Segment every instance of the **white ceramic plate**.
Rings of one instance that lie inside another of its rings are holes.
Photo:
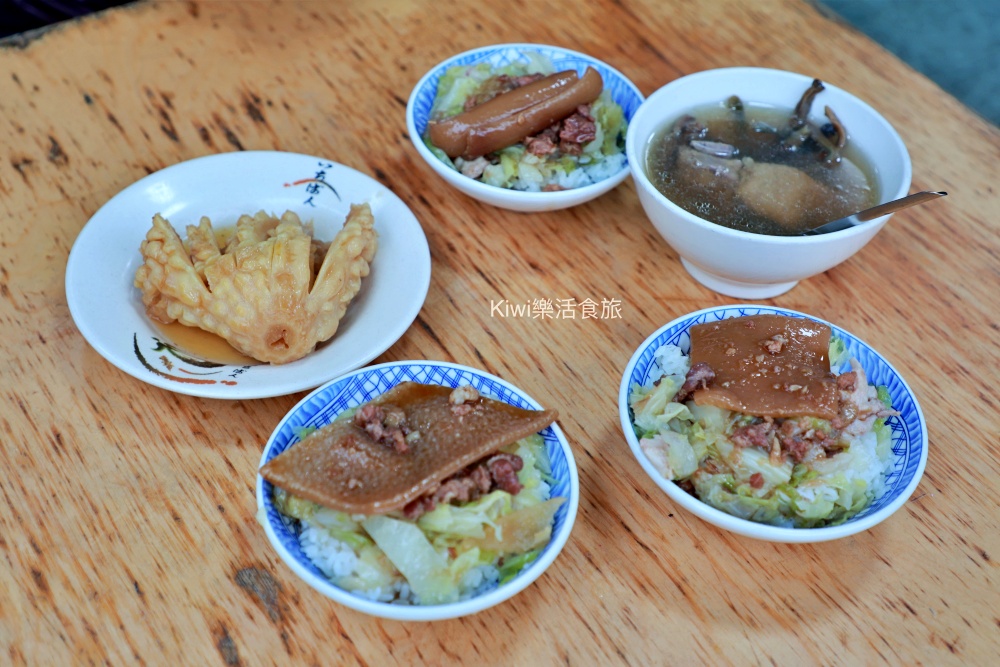
[[[313,388],[371,361],[397,341],[415,319],[425,299],[430,281],[430,252],[418,220],[401,199],[374,179],[329,159],[291,153],[262,151],[218,154],[177,164],[145,177],[119,193],[97,211],[78,236],[70,253],[66,273],[66,293],[71,315],[86,340],[112,364],[142,381],[179,393],[222,399],[244,399],[277,396]],[[317,237],[331,240],[343,223],[352,203],[370,202],[380,243],[370,272],[331,341],[300,360],[282,365],[233,366],[202,362],[168,344],[161,332],[147,319],[139,292],[132,283],[141,259],[139,248],[157,212],[169,220],[183,237],[186,226],[207,215],[216,228],[234,224],[240,215],[263,210],[278,215],[291,209],[305,221],[313,220]]]

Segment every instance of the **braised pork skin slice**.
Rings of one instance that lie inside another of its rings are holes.
[[[377,406],[387,413],[397,414],[396,408],[404,413],[407,433],[405,449],[388,445],[372,436],[372,429],[362,427],[353,419],[337,421],[310,434],[263,466],[259,472],[266,480],[294,495],[334,509],[354,514],[382,514],[401,509],[411,501],[434,489],[443,480],[498,449],[543,429],[557,418],[555,410],[525,410],[481,396],[462,401],[460,410],[451,398],[456,390],[450,387],[403,382],[362,407]]]

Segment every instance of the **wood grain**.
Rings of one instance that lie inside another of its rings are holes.
[[[477,3],[460,1],[145,2],[109,11],[0,47],[0,387],[0,556],[0,664],[554,664],[996,664],[1000,659],[1000,463],[998,459],[998,232],[995,175],[1000,156],[1000,132],[866,38],[798,0],[529,2]],[[947,200],[902,212],[856,257],[770,302],[827,318],[875,346],[901,371],[922,402],[930,434],[930,460],[918,490],[892,519],[856,537],[818,545],[774,545],[734,536],[702,522],[668,501],[632,458],[618,425],[616,394],[624,366],[637,345],[661,324],[692,310],[733,301],[694,283],[645,218],[630,182],[590,205],[530,216],[488,207],[451,190],[421,162],[405,131],[404,102],[421,74],[446,56],[475,46],[510,41],[550,43],[586,51],[625,72],[647,94],[682,74],[725,65],[767,66],[809,73],[856,93],[882,112],[900,132],[914,160],[913,190],[946,189]],[[370,174],[399,194],[423,224],[434,257],[431,291],[416,323],[379,360],[419,358],[457,361],[501,375],[559,412],[580,468],[582,499],[574,533],[560,557],[536,583],[505,604],[465,619],[426,624],[381,621],[343,608],[312,591],[279,561],[254,518],[255,471],[263,444],[278,421],[304,394],[233,403],[176,395],[144,384],[116,370],[87,345],[70,319],[63,288],[65,262],[77,233],[102,203],[141,176],[199,155],[249,149],[275,149],[325,156]],[[622,316],[573,320],[491,316],[490,301],[524,302],[539,298],[619,299]]]

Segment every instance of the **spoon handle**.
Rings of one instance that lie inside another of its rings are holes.
[[[867,221],[918,204],[946,195],[946,192],[925,191],[913,194],[884,204],[879,205],[856,214],[857,220],[861,222]]]

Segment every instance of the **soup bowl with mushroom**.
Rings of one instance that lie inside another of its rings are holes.
[[[908,194],[912,168],[906,147],[894,128],[867,103],[835,86],[801,74],[763,68],[724,68],[687,75],[660,88],[639,107],[627,131],[626,150],[640,202],[653,225],[679,256],[690,276],[714,291],[744,299],[770,298],[786,292],[801,280],[833,268],[861,249],[889,221],[886,215],[841,231],[819,235],[803,235],[805,230]]]

